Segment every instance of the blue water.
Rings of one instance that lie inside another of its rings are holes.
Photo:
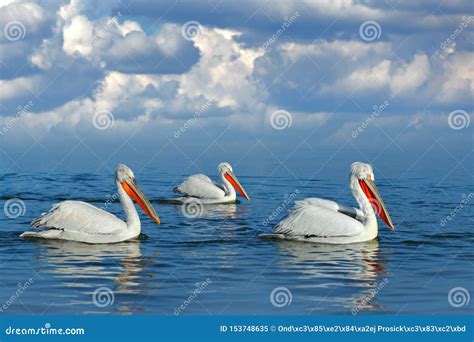
[[[2,177],[2,206],[10,198],[20,198],[26,207],[19,217],[13,218],[2,215],[0,234],[0,308],[4,314],[154,314],[175,315],[291,314],[302,315],[335,314],[467,314],[473,312],[473,300],[458,307],[449,304],[448,293],[454,288],[462,286],[470,295],[474,294],[472,208],[474,199],[465,204],[444,227],[441,222],[471,191],[462,177],[424,178],[412,173],[404,175],[403,179],[378,177],[376,181],[397,229],[393,234],[380,222],[378,240],[354,245],[333,246],[308,243],[265,240],[258,237],[261,232],[270,232],[270,225],[264,226],[270,215],[277,221],[287,209],[284,200],[298,189],[295,199],[310,197],[326,197],[350,205],[356,204],[347,188],[347,176],[331,175],[296,179],[292,177],[253,177],[241,175],[240,180],[253,200],[235,205],[207,207],[199,218],[186,218],[180,206],[160,203],[157,198],[173,196],[172,189],[183,176],[145,169],[136,176],[145,194],[151,198],[162,223],[159,227],[142,213],[142,237],[137,241],[107,245],[91,245],[71,242],[26,240],[19,237],[20,232],[30,229],[29,222],[56,202],[65,199],[83,200],[100,207],[105,205],[115,191],[113,176],[108,171],[97,174],[44,173],[32,174],[10,173]],[[114,300],[97,306],[93,300],[94,291],[102,287],[110,289]],[[271,292],[280,287],[286,288],[276,307],[270,300]],[[107,204],[107,210],[123,217],[119,203]],[[18,294],[19,285],[29,284]],[[284,207],[280,213],[274,213],[280,205]]]

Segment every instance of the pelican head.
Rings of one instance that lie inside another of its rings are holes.
[[[158,224],[160,224],[160,220],[153,207],[138,185],[135,179],[133,171],[127,166],[123,164],[119,164],[116,169],[116,178],[124,190],[130,197],[134,199],[136,203],[140,205],[140,206],[148,216]]]
[[[350,174],[351,184],[355,179],[360,188],[371,204],[373,208],[385,223],[394,231],[395,228],[389,214],[374,182],[375,180],[373,170],[371,165],[364,163],[360,162],[356,162],[351,165],[351,172]]]
[[[242,186],[235,175],[232,166],[227,162],[223,162],[218,165],[218,170],[219,174],[225,178],[242,196],[248,200],[250,200],[250,198],[243,187]]]

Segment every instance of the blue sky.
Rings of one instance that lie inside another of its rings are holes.
[[[401,169],[449,165],[472,169],[474,65],[472,51],[474,14],[472,1],[332,1],[328,2],[304,1],[118,1],[6,1],[0,1],[0,141],[1,167],[4,172],[111,169],[120,161],[136,167],[148,166],[178,172],[189,169],[212,170],[222,159],[238,163],[245,173],[255,172],[255,165],[280,165],[283,173],[299,165],[343,167],[358,159]]]

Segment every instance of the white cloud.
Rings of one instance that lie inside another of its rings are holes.
[[[441,86],[441,90],[438,97],[438,100],[443,103],[447,103],[461,101],[472,102],[474,95],[474,53],[470,52],[463,52],[450,55],[447,59],[442,61],[442,67],[444,78],[440,80]]]
[[[428,75],[430,71],[430,67],[427,55],[417,54],[411,63],[404,63],[398,68],[393,72],[392,78],[390,82],[390,88],[392,92],[397,93],[407,93],[412,92],[422,85],[428,78]]]
[[[31,35],[35,35],[47,21],[48,17],[42,7],[35,3],[31,2],[27,2],[15,3],[10,3],[2,4],[0,12],[0,27],[2,28],[0,31],[0,37],[2,40],[6,39],[4,29],[6,24],[13,21],[20,22],[24,27],[25,38]]]
[[[16,98],[16,99],[23,98],[31,99],[39,91],[42,81],[42,77],[39,75],[33,75],[35,76],[23,77],[19,77],[14,79],[8,80],[0,80],[0,101],[4,101],[9,99]]]
[[[34,113],[25,114],[28,129],[42,132],[90,128],[92,115],[98,110],[107,110],[114,114],[117,123],[109,132],[121,132],[146,123],[171,131],[206,103],[212,103],[200,119],[203,126],[233,125],[251,131],[261,127],[275,109],[283,108],[292,113],[294,129],[305,129],[330,124],[345,130],[358,123],[350,118],[363,110],[358,105],[370,108],[384,98],[396,94],[389,111],[377,122],[381,125],[406,121],[431,101],[456,106],[461,101],[468,101],[474,95],[472,53],[464,51],[457,45],[443,60],[420,48],[394,52],[396,47],[382,24],[385,40],[369,43],[361,41],[353,22],[365,17],[386,22],[386,11],[350,1],[338,1],[322,5],[312,2],[304,3],[307,15],[316,18],[323,14],[335,15],[341,11],[354,14],[351,24],[355,29],[336,38],[312,35],[307,39],[294,39],[290,30],[267,50],[260,49],[261,44],[249,44],[245,37],[258,30],[245,24],[243,18],[240,29],[202,25],[202,34],[191,42],[182,38],[180,23],[164,22],[148,27],[107,4],[107,11],[98,13],[90,4],[74,0],[59,8],[27,4],[10,4],[18,15],[29,9],[33,14],[25,20],[32,29],[41,27],[56,12],[54,24],[49,29],[49,33],[24,50],[14,50],[26,57],[32,69],[25,75],[15,75],[0,82],[0,100],[14,103],[5,114],[11,117],[17,104],[44,89],[49,107],[41,109],[41,103],[34,107]],[[275,18],[294,13],[298,6],[286,2],[272,4],[269,15]],[[424,116],[413,118],[427,127],[433,126],[435,121],[427,118],[441,113],[434,110]],[[64,87],[64,82],[81,83],[77,88]],[[56,81],[65,72],[70,79]],[[11,8],[7,11],[10,19],[13,12]],[[399,109],[404,106],[411,106],[405,111]]]
[[[347,77],[335,82],[336,83],[327,85],[322,89],[321,93],[332,93],[336,89],[342,90],[348,93],[355,92],[370,91],[390,84],[390,71],[392,63],[390,60],[382,60],[381,62],[371,67],[365,67],[352,71]]]
[[[77,53],[81,55],[86,57],[90,55],[92,51],[93,31],[93,25],[86,17],[82,16],[75,16],[69,23],[64,26],[63,31],[63,48],[66,54],[73,55]]]

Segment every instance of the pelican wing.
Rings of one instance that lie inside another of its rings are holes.
[[[90,234],[105,235],[114,234],[118,231],[123,231],[124,227],[127,224],[114,215],[87,203],[79,201],[64,201],[53,205],[52,209],[48,212],[43,214],[31,223],[33,227],[59,230],[73,233]]]
[[[313,237],[329,237],[352,236],[359,235],[364,228],[363,224],[358,220],[343,212],[341,210],[348,212],[356,216],[363,216],[362,213],[354,208],[343,207],[334,202],[315,198],[311,198],[295,202],[295,206],[283,220],[274,227],[274,233],[294,236]]]
[[[317,198],[308,198],[303,200],[312,205],[318,206],[344,214],[349,216],[362,222],[364,215],[361,210],[356,208],[344,206],[337,203],[333,201]]]
[[[173,191],[183,194],[187,196],[200,198],[211,199],[216,199],[221,198],[225,196],[225,191],[218,185],[213,182],[210,178],[205,175],[201,174],[197,174],[188,177],[177,187]]]

